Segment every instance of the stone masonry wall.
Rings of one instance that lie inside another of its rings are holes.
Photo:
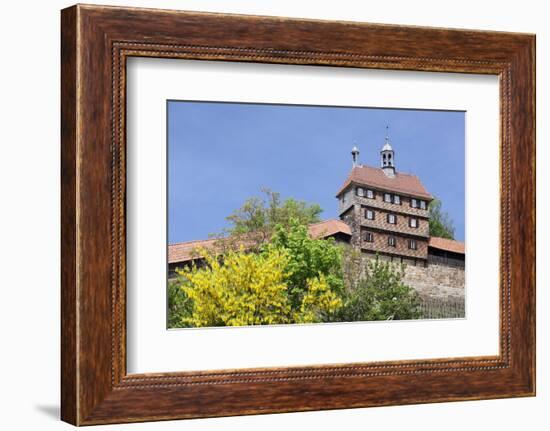
[[[428,298],[440,298],[444,299],[451,298],[465,298],[465,273],[464,268],[429,263],[424,267],[420,266],[406,265],[405,270],[405,275],[403,282],[412,287],[423,297]]]
[[[463,299],[465,296],[465,273],[464,268],[439,264],[427,263],[424,265],[405,264],[405,274],[403,282],[413,288],[424,298],[449,299]],[[367,259],[373,259],[372,255],[366,254],[362,254],[366,267]],[[379,259],[390,260],[388,257],[380,256]]]

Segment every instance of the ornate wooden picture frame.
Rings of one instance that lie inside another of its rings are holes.
[[[77,5],[62,11],[61,43],[62,47],[62,153],[62,313],[61,414],[63,421],[80,425],[329,409],[526,396],[534,396],[535,392],[535,35],[339,22]],[[494,356],[237,370],[143,374],[126,374],[126,234],[125,230],[126,156],[126,60],[132,56],[164,58],[330,66],[378,69],[492,74],[500,77],[500,151],[501,155],[500,240],[500,355]]]

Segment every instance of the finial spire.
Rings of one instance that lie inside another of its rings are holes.
[[[356,145],[356,143],[354,140],[354,145],[351,152],[352,156],[353,167],[354,167],[358,166],[359,150]]]
[[[389,140],[389,127],[390,126],[386,125],[386,131],[385,142],[388,142]]]

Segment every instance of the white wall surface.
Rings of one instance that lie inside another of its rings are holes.
[[[4,1],[0,17],[2,60],[0,68],[0,311],[2,344],[0,358],[0,428],[10,430],[29,429],[54,430],[71,428],[58,420],[59,402],[59,221],[60,217],[59,204],[59,10],[72,3],[58,0],[40,1]],[[99,427],[94,429],[199,430],[315,429],[320,430],[349,429],[465,430],[485,427],[498,430],[547,429],[550,422],[549,317],[542,311],[550,307],[550,297],[544,288],[550,284],[550,272],[543,264],[549,260],[550,229],[544,221],[550,218],[550,202],[541,184],[549,184],[550,176],[543,166],[550,164],[550,153],[546,144],[550,128],[546,120],[550,115],[549,87],[550,17],[543,1],[479,1],[463,0],[459,2],[393,0],[366,2],[348,0],[330,1],[266,0],[262,1],[214,0],[137,0],[112,2],[104,0],[104,4],[345,20],[398,24],[529,32],[537,34],[537,51],[538,229],[538,307],[538,396],[534,398],[468,402],[213,419]]]

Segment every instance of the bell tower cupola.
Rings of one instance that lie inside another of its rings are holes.
[[[386,135],[384,144],[380,152],[381,162],[381,168],[385,174],[389,177],[395,177],[395,165],[394,152],[392,147],[389,141],[389,137],[388,132],[389,128],[390,127],[386,126]]]

